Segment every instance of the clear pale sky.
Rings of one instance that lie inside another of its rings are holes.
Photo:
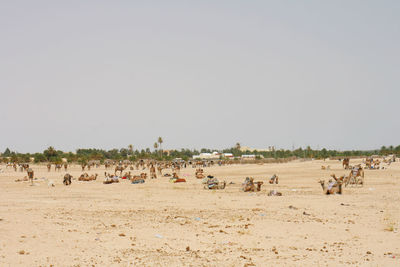
[[[42,151],[51,145],[58,149],[73,151],[77,148],[118,148],[133,144],[135,148],[152,147],[158,136],[164,137],[164,148],[220,148],[231,147],[237,142],[247,146],[263,148],[273,145],[279,148],[306,146],[340,149],[368,149],[400,144],[400,87],[400,1],[116,1],[5,1],[0,1],[0,91],[1,95],[0,116],[1,121],[0,152],[7,147],[15,151],[30,152]]]

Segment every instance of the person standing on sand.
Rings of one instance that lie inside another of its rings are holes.
[[[32,168],[28,168],[27,172],[29,180],[31,183],[32,186],[33,184],[33,182],[34,172]]]

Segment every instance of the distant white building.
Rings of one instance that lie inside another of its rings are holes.
[[[234,158],[233,154],[231,153],[225,153],[224,152],[223,157],[228,158]]]
[[[219,159],[221,155],[220,153],[215,151],[216,152],[210,153],[200,153],[199,155],[195,155],[194,154],[193,159]]]
[[[250,155],[242,155],[241,157],[242,159],[251,160],[255,160],[256,156],[257,155],[252,154]]]

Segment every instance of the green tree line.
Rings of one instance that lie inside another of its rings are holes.
[[[154,150],[147,149],[135,150],[131,144],[127,148],[113,149],[109,150],[90,148],[78,148],[75,153],[57,150],[53,147],[49,147],[41,153],[20,153],[12,151],[8,148],[0,155],[2,161],[5,162],[9,161],[14,162],[28,162],[33,158],[36,163],[46,162],[61,163],[62,158],[66,158],[69,162],[86,162],[90,160],[100,160],[102,163],[105,159],[120,160],[128,159],[133,161],[140,159],[171,160],[176,158],[180,158],[187,160],[200,153],[212,153],[214,150],[222,153],[230,153],[237,157],[247,154],[254,154],[258,157],[271,158],[287,158],[291,157],[304,158],[313,158],[320,159],[338,157],[361,157],[375,155],[379,155],[383,156],[393,154],[400,155],[400,145],[396,147],[392,146],[387,147],[383,146],[379,149],[373,150],[352,150],[342,151],[323,149],[317,150],[310,147],[291,150],[280,149],[271,151],[252,151],[248,150],[244,151],[237,145],[226,149],[220,150],[203,148],[199,151],[195,149],[167,150],[160,150],[162,140],[159,140],[154,146]]]

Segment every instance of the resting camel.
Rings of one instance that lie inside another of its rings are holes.
[[[195,175],[197,179],[203,179],[205,177],[203,169],[200,168],[196,170]]]
[[[147,173],[142,172],[140,175],[135,175],[130,178],[131,182],[134,184],[144,183],[144,180],[148,179],[147,178]]]
[[[252,178],[247,177],[242,185],[242,190],[245,192],[253,192],[260,191],[262,186],[263,182],[259,181],[260,182],[254,182],[254,179]]]
[[[345,178],[344,183],[345,181],[345,183],[346,188],[348,184],[358,185],[359,184],[363,186],[364,184],[364,171],[361,166],[362,165],[355,165],[350,172],[349,176]]]
[[[324,194],[330,195],[331,194],[342,194],[342,182],[339,180],[334,180],[336,181],[329,180],[329,183],[327,187],[325,185],[325,181],[321,180],[318,182],[320,183],[323,190]]]
[[[123,172],[125,168],[121,165],[119,165],[115,167],[115,174],[114,172],[115,176],[119,170],[120,171],[120,175],[122,175],[122,171]]]
[[[72,179],[73,177],[68,173],[64,175],[64,177],[63,184],[67,186],[71,184],[72,183]]]
[[[86,173],[82,174],[78,179],[78,181],[91,181],[96,180],[98,175],[97,172],[94,176],[93,174],[90,176]]]
[[[112,175],[108,174],[105,171],[105,180],[104,178],[103,184],[119,183],[119,180],[117,176]]]
[[[273,183],[278,184],[279,177],[275,174],[270,178],[269,183],[271,184],[275,184]]]
[[[348,158],[344,158],[342,162],[342,165],[344,169],[349,169],[350,159]]]
[[[330,170],[330,166],[329,165],[327,166],[321,166],[321,169],[324,170]]]
[[[203,183],[205,183],[204,189],[221,189],[221,190],[225,188],[226,186],[226,181],[224,181],[221,183],[219,182],[217,178],[215,178],[212,176],[208,176],[206,181],[203,181]]]
[[[142,180],[146,180],[147,178],[147,173],[142,173],[139,175],[135,175],[130,178],[130,181],[134,182],[132,181]]]

